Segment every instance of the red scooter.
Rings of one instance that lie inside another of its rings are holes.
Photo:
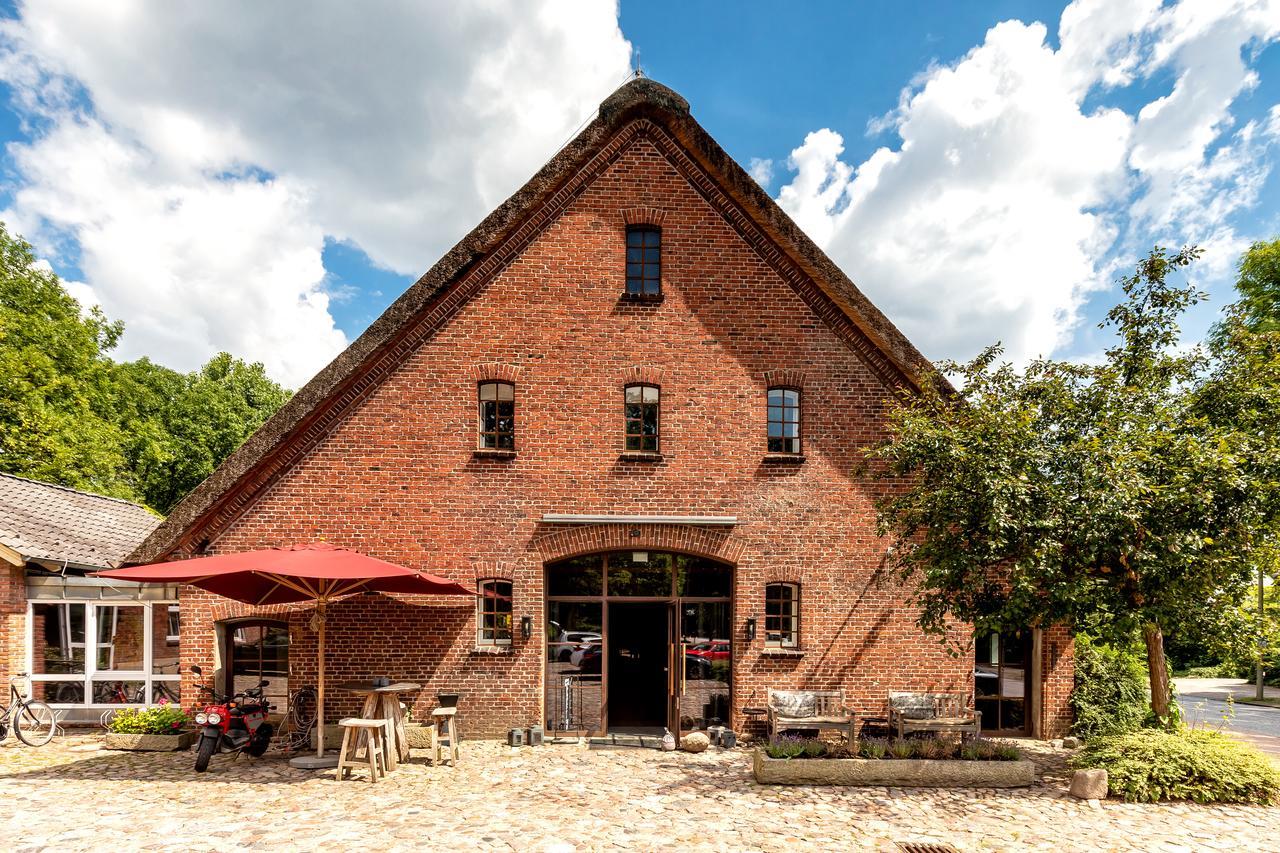
[[[203,728],[197,747],[195,766],[196,772],[205,772],[215,751],[227,754],[245,752],[254,757],[262,756],[268,747],[274,730],[272,725],[265,720],[272,706],[262,698],[262,689],[270,683],[264,680],[255,687],[229,697],[218,694],[210,686],[200,685],[199,689],[211,697],[212,703],[205,706],[203,710],[195,714],[195,722]],[[198,676],[203,673],[199,666],[192,666],[190,671]]]

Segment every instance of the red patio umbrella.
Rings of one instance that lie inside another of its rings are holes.
[[[401,566],[327,543],[319,542],[130,567],[100,572],[96,576],[131,581],[188,584],[232,599],[256,605],[292,603],[315,601],[318,613],[317,756],[324,755],[324,686],[325,608],[331,600],[357,592],[370,591],[436,595],[477,595],[472,590],[440,577]]]

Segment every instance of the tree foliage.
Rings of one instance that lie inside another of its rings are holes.
[[[1243,636],[1235,604],[1251,579],[1251,555],[1265,540],[1275,514],[1277,437],[1267,415],[1278,410],[1275,344],[1235,323],[1214,357],[1199,347],[1180,348],[1178,318],[1204,294],[1169,280],[1197,257],[1194,248],[1173,253],[1157,248],[1121,283],[1125,296],[1102,325],[1115,331],[1115,343],[1096,364],[1040,359],[1019,370],[1001,361],[998,345],[965,364],[945,362],[939,368],[960,379],[958,392],[941,380],[900,398],[890,413],[890,437],[870,453],[900,485],[879,505],[882,531],[895,537],[894,560],[903,577],[918,582],[921,626],[940,633],[953,617],[972,624],[980,631],[1030,625],[1065,624],[1118,645],[1141,630],[1147,645],[1153,707],[1161,718],[1169,715],[1169,695],[1162,634]]]
[[[149,361],[115,362],[108,357],[123,332],[123,324],[109,321],[97,306],[85,312],[52,272],[37,261],[30,246],[0,226],[0,471],[137,501],[166,513],[287,400],[290,394],[267,376],[261,363],[248,364],[221,352],[197,371],[186,375]]]

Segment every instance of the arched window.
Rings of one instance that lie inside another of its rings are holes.
[[[768,389],[767,398],[767,443],[769,453],[799,454],[801,450],[801,420],[800,391],[792,388],[776,387]]]
[[[625,387],[625,449],[630,452],[646,452],[657,453],[659,449],[659,414],[660,392],[658,386],[645,384],[633,384]]]
[[[626,239],[626,295],[636,297],[656,297],[661,295],[661,231],[658,227],[650,225],[634,225],[627,228]]]
[[[771,583],[766,586],[765,607],[765,646],[788,648],[797,647],[799,643],[800,625],[800,586],[795,583]]]
[[[514,450],[515,425],[514,414],[514,385],[506,382],[484,382],[479,385],[479,446],[483,449]]]
[[[508,579],[484,579],[479,581],[478,587],[479,597],[477,601],[477,646],[505,646],[511,644],[512,635],[513,583]]]

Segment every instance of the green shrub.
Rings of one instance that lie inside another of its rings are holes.
[[[1126,734],[1102,737],[1091,740],[1072,762],[1078,767],[1107,769],[1111,793],[1129,801],[1191,800],[1200,803],[1223,802],[1270,804],[1280,799],[1280,774],[1267,758],[1254,748],[1213,731],[1183,728],[1175,731],[1146,729]]]
[[[814,758],[821,757],[826,751],[826,744],[822,741],[818,739],[811,739],[806,742],[803,747],[803,755],[807,758]]]
[[[1070,702],[1074,717],[1072,733],[1084,739],[1128,733],[1139,729],[1147,718],[1150,708],[1148,697],[1148,675],[1144,656],[1135,646],[1117,648],[1100,643],[1082,634],[1077,636],[1075,646],[1075,683]]]
[[[916,750],[914,741],[903,739],[892,741],[888,750],[889,757],[896,759],[909,759],[915,756]]]
[[[178,734],[190,721],[188,714],[175,704],[163,704],[150,708],[127,708],[119,710],[108,723],[108,730],[113,733],[130,734]]]

